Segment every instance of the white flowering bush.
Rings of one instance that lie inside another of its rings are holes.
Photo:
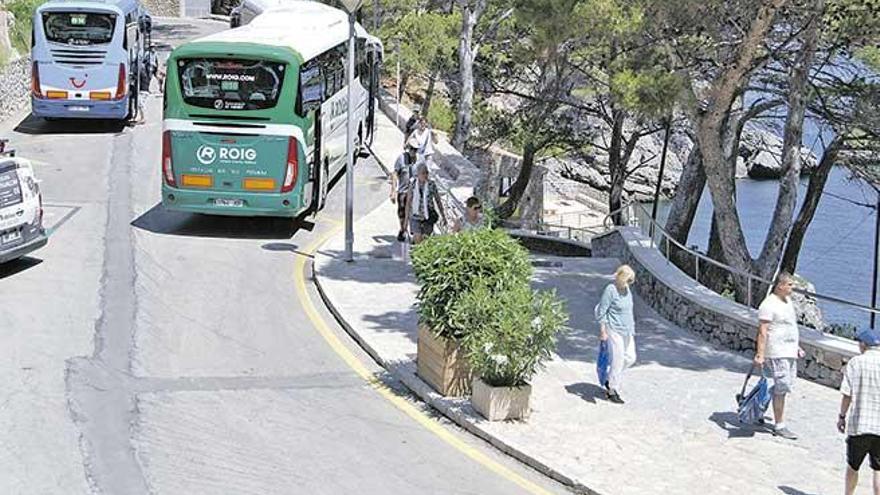
[[[562,303],[554,292],[535,292],[527,285],[520,285],[501,291],[494,291],[483,284],[478,284],[459,299],[453,312],[455,321],[467,329],[461,341],[467,359],[474,372],[487,384],[498,387],[515,387],[527,384],[548,359],[555,348],[558,333],[564,329],[568,319]]]

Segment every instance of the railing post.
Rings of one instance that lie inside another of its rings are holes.
[[[572,238],[572,229],[569,225],[567,228],[568,232],[568,239],[571,240]]]
[[[666,258],[667,262],[670,262],[670,245],[669,238],[668,236],[664,236],[664,238],[666,242]]]
[[[695,258],[695,279],[698,284],[699,284],[699,278],[700,273],[699,268],[699,261],[700,259],[696,252],[695,254],[694,252]]]
[[[752,308],[752,278],[749,274],[747,280],[748,280],[747,285],[747,305]]]

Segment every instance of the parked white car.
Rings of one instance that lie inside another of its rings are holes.
[[[19,258],[46,245],[48,241],[47,235],[42,223],[43,213],[41,192],[30,161],[12,156],[5,157],[0,152],[0,264]]]

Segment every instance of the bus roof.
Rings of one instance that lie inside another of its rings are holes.
[[[309,60],[348,39],[348,20],[346,12],[321,3],[308,0],[292,0],[281,6],[270,8],[247,25],[234,29],[224,31],[198,39],[195,43],[208,42],[255,43],[294,49],[305,60]],[[377,39],[368,35],[362,27],[357,24],[356,29],[357,35],[372,41]]]
[[[37,12],[48,9],[54,10],[67,8],[87,10],[90,9],[100,9],[107,10],[108,6],[112,11],[117,9],[124,15],[137,10],[141,8],[138,0],[49,0],[38,7]]]

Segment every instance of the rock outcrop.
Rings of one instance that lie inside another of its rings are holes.
[[[743,168],[751,179],[778,179],[781,175],[781,170],[783,139],[772,131],[763,129],[756,126],[750,126],[745,129],[741,140],[738,159],[738,177]],[[817,158],[807,147],[801,147],[801,156],[803,163],[803,174],[810,174],[818,164]]]

